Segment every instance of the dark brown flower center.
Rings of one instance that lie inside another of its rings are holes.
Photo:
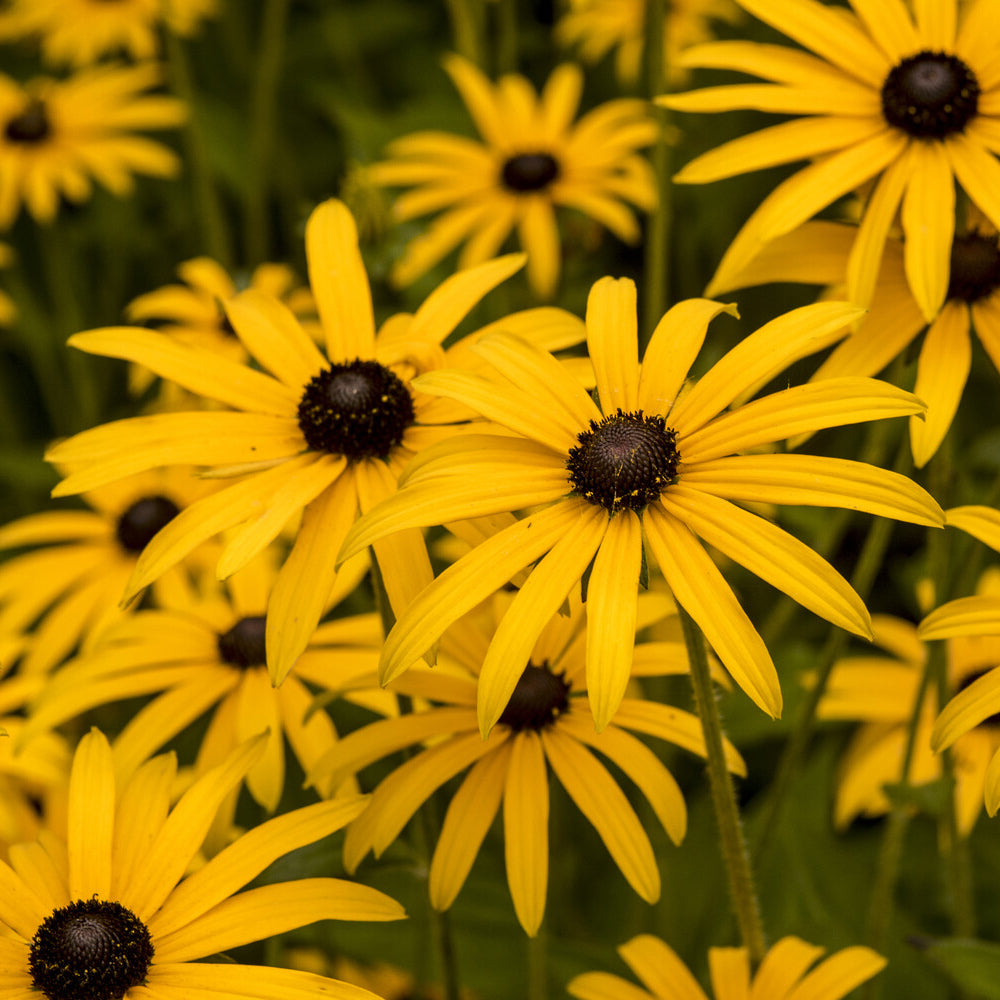
[[[413,401],[407,388],[393,372],[376,362],[359,359],[348,363],[336,364],[313,377],[307,385],[298,407],[298,423],[307,442],[313,450],[341,454],[352,459],[385,458],[402,440],[405,431],[414,420]]]
[[[954,237],[952,245],[948,299],[959,299],[971,303],[990,295],[1000,287],[1000,248],[997,237],[973,232]]]
[[[218,636],[218,648],[220,657],[225,663],[242,668],[266,665],[265,643],[266,625],[266,616],[249,616],[241,619],[225,633]]]
[[[956,695],[967,688],[973,683],[989,672],[989,668],[971,672],[964,677],[957,686]],[[992,730],[1000,730],[1000,713],[994,713],[980,722],[978,726],[988,728]]]
[[[50,135],[51,125],[46,110],[45,104],[37,98],[32,98],[19,114],[7,121],[4,130],[5,138],[11,142],[30,144],[40,143]]]
[[[676,447],[676,432],[666,426],[663,416],[644,416],[642,412],[626,413],[619,408],[615,414],[606,417],[600,422],[591,421],[589,430],[578,434],[579,444],[570,450],[566,464],[575,492],[594,504],[602,506],[613,515],[624,509],[639,511],[658,498],[664,489],[676,480],[677,467],[680,460]]]
[[[129,553],[139,553],[159,531],[179,513],[179,509],[173,501],[161,494],[137,500],[119,517],[116,529],[116,535],[123,548]]]
[[[903,60],[890,71],[882,87],[882,107],[886,121],[916,138],[939,139],[961,131],[977,112],[980,87],[975,75],[963,61],[952,55],[926,50]]]
[[[539,731],[549,726],[562,714],[568,710],[570,685],[564,680],[564,674],[553,674],[546,664],[539,666],[529,663],[523,672],[510,699],[499,720],[517,732],[527,729]]]
[[[509,190],[520,193],[543,190],[560,176],[560,165],[554,157],[547,153],[523,153],[509,158],[503,165],[501,173],[503,185]]]
[[[132,912],[117,902],[95,899],[78,900],[56,910],[46,918],[38,928],[30,945],[29,966],[33,987],[50,1000],[120,1000],[128,990],[144,983],[154,952],[149,930]]]

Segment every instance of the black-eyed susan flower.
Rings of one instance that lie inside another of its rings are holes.
[[[9,865],[0,861],[0,960],[5,996],[54,1000],[139,1000],[144,997],[184,998],[212,993],[233,997],[271,996],[288,999],[319,994],[341,1000],[374,1000],[370,992],[305,972],[198,960],[323,919],[391,921],[406,916],[398,903],[374,889],[337,879],[313,878],[274,883],[238,892],[277,858],[338,830],[364,807],[364,799],[334,800],[296,810],[257,826],[191,875],[185,876],[220,802],[241,779],[263,747],[260,739],[244,745],[195,783],[171,809],[171,786],[177,774],[173,755],[160,756],[145,764],[126,785],[116,783],[109,745],[100,731],[92,730],[78,745],[70,776],[66,838],[49,836],[11,848]]]
[[[655,186],[651,168],[639,151],[655,141],[658,127],[641,100],[623,99],[607,102],[574,121],[584,78],[579,68],[568,64],[555,69],[539,97],[528,80],[512,73],[493,85],[474,65],[457,56],[449,56],[444,65],[465,102],[483,142],[443,132],[419,132],[396,140],[387,148],[391,159],[371,166],[371,178],[382,185],[414,188],[396,198],[393,214],[401,222],[438,212],[444,212],[410,243],[391,273],[395,283],[408,285],[463,243],[458,266],[469,267],[495,256],[515,228],[520,246],[528,254],[527,273],[530,285],[539,298],[554,295],[561,268],[561,247],[556,208],[575,209],[593,218],[625,242],[636,243],[641,231],[630,204],[649,212],[655,204]]]
[[[19,654],[21,674],[42,685],[48,672],[79,647],[89,649],[106,628],[131,610],[118,603],[143,549],[153,536],[190,503],[213,492],[217,484],[193,478],[188,468],[140,473],[86,492],[84,497],[91,510],[55,510],[29,515],[0,527],[0,551],[16,553],[0,565],[0,635],[31,633]],[[176,566],[156,584],[152,598],[170,600],[169,595],[182,586],[188,567]],[[192,555],[191,560],[218,558],[218,548],[211,547],[204,553]]]
[[[938,0],[914,5],[915,17],[903,0],[851,0],[850,10],[812,0],[774,4],[764,0],[737,0],[744,9],[801,44],[808,52],[770,44],[720,42],[689,49],[680,58],[686,66],[736,70],[760,77],[768,82],[712,88],[659,99],[678,110],[711,112],[748,108],[803,117],[734,140],[693,160],[674,178],[681,183],[703,183],[766,167],[808,159],[814,162],[780,184],[758,207],[729,247],[707,292],[711,294],[745,266],[767,241],[790,231],[839,198],[874,180],[848,261],[846,275],[850,300],[868,304],[886,236],[898,213],[906,236],[904,262],[908,284],[927,321],[933,319],[947,294],[955,212],[955,181],[996,228],[1000,228],[1000,161],[1000,81],[995,0]]]
[[[0,230],[10,227],[22,204],[35,219],[45,224],[55,217],[61,196],[74,203],[88,199],[95,179],[119,198],[132,192],[133,173],[172,178],[181,166],[178,157],[164,145],[137,134],[135,130],[173,128],[182,122],[186,114],[183,103],[173,97],[146,93],[162,80],[159,67],[147,64],[130,67],[104,66],[83,70],[65,80],[39,78],[24,86],[0,74]]]
[[[10,0],[0,17],[0,39],[7,41],[36,36],[40,38],[42,55],[46,62],[80,67],[92,64],[107,56],[124,54],[134,60],[146,60],[158,56],[160,49],[158,33],[162,24],[181,35],[191,34],[201,20],[215,12],[218,0],[41,0]]]
[[[686,832],[687,816],[682,790],[657,756],[629,730],[653,736],[704,756],[704,741],[699,720],[688,712],[637,695],[625,698],[613,724],[596,734],[584,702],[586,695],[585,647],[590,640],[585,609],[574,599],[566,616],[552,616],[524,657],[514,689],[488,739],[479,734],[476,709],[477,679],[496,624],[495,606],[480,607],[455,624],[443,638],[437,668],[415,667],[393,682],[392,690],[427,700],[428,709],[373,723],[345,736],[318,765],[315,776],[335,784],[381,758],[415,744],[425,745],[376,787],[369,806],[349,828],[343,849],[346,869],[353,872],[370,850],[379,855],[393,842],[422,803],[449,779],[468,771],[451,800],[429,869],[429,895],[434,908],[447,909],[458,895],[502,802],[507,878],[517,918],[528,935],[536,934],[544,914],[548,875],[549,774],[550,770],[597,832],[630,886],[649,903],[659,898],[660,878],[651,843],[626,795],[598,756],[608,759],[642,792],[669,837],[678,844]],[[688,665],[682,642],[671,651],[658,641],[641,655],[648,674],[684,671]],[[745,774],[745,766],[733,745],[726,743],[727,764],[734,773]]]
[[[723,664],[756,704],[773,716],[781,712],[781,692],[770,654],[698,537],[813,611],[852,632],[869,635],[869,617],[860,599],[824,559],[773,523],[739,506],[742,501],[842,506],[939,526],[943,517],[933,499],[907,479],[851,460],[790,454],[742,454],[805,430],[921,411],[923,405],[908,393],[873,380],[843,378],[787,389],[724,412],[740,394],[764,384],[793,360],[832,343],[859,312],[843,303],[822,303],[782,315],[742,341],[693,385],[685,384],[712,318],[732,308],[704,299],[676,304],[661,320],[639,365],[635,285],[626,279],[603,278],[591,289],[586,316],[587,339],[596,376],[599,404],[548,355],[505,333],[482,339],[473,349],[494,366],[494,377],[443,371],[421,379],[421,389],[460,401],[503,427],[500,435],[466,435],[428,451],[409,467],[401,491],[350,531],[343,556],[396,529],[506,511],[532,510],[448,568],[401,614],[383,649],[383,678],[392,678],[424,654],[449,623],[538,559],[499,629],[483,664],[479,692],[480,721],[484,735],[499,718],[518,681],[520,668],[543,624],[585,575],[588,610],[587,681],[597,728],[610,721],[628,681],[635,608],[646,542],[677,601],[695,619]]]
[[[583,61],[596,64],[614,48],[615,70],[620,81],[633,86],[639,81],[645,44],[645,30],[648,0],[570,0],[569,8],[556,25],[555,38],[563,45],[576,46]],[[672,0],[667,6],[664,28],[663,51],[664,66],[670,79],[676,81],[686,78],[688,70],[677,62],[680,52],[693,45],[713,39],[712,20],[734,21],[737,10],[730,0]]]
[[[996,368],[1000,372],[1000,242],[992,227],[975,216],[969,226],[953,236],[948,271],[948,286],[944,305],[929,326],[910,290],[904,270],[904,243],[894,235],[888,237],[869,310],[817,370],[812,379],[845,375],[876,375],[907,348],[923,330],[927,330],[919,354],[915,392],[928,406],[924,417],[910,420],[910,437],[914,463],[920,468],[933,457],[952,424],[966,384],[972,361],[971,335],[974,331]],[[725,291],[753,284],[785,282],[832,285],[829,295],[843,294],[842,281],[857,231],[856,227],[829,221],[812,221],[768,244],[747,268],[722,284]]]
[[[709,964],[714,1000],[839,1000],[880,972],[887,961],[871,949],[860,946],[846,948],[818,962],[825,950],[790,935],[781,939],[770,948],[757,969],[751,974],[749,955],[746,948],[709,948]],[[621,957],[641,983],[641,988],[620,976],[603,972],[588,972],[574,978],[566,987],[570,995],[582,1000],[710,1000],[695,978],[670,946],[656,936],[643,934],[635,937],[618,948]]]
[[[126,776],[195,720],[212,710],[198,764],[201,770],[252,736],[270,731],[263,752],[248,773],[245,782],[254,799],[270,813],[276,809],[285,786],[285,739],[307,773],[338,738],[332,721],[322,709],[313,710],[314,689],[334,689],[350,699],[352,688],[375,689],[384,711],[394,710],[395,697],[377,689],[376,671],[382,636],[381,621],[375,613],[340,618],[319,626],[285,682],[275,689],[269,681],[264,648],[267,602],[276,574],[277,553],[272,546],[222,584],[212,578],[170,607],[137,612],[105,631],[95,648],[63,666],[47,683],[32,707],[26,733],[43,732],[96,707],[133,697],[157,695],[133,715],[113,743],[116,774]],[[340,601],[368,569],[364,557],[359,564],[348,568],[327,605]],[[376,703],[373,697],[361,699],[367,707]],[[323,785],[323,795],[335,791]]]
[[[280,683],[308,643],[334,583],[337,548],[357,516],[394,491],[401,468],[424,446],[454,432],[437,400],[409,388],[414,375],[448,363],[441,343],[485,294],[523,265],[523,257],[510,255],[457,274],[440,285],[414,314],[392,315],[376,332],[370,290],[351,215],[343,204],[332,199],[314,210],[305,229],[309,275],[325,337],[325,354],[279,300],[249,289],[227,303],[227,315],[244,346],[263,371],[153,331],[119,326],[77,335],[69,342],[82,350],[135,362],[192,392],[230,407],[227,411],[166,413],[123,420],[87,431],[51,448],[48,458],[76,469],[55,490],[56,496],[79,492],[143,469],[187,462],[210,468],[213,475],[242,477],[175,518],[146,548],[126,589],[126,599],[136,594],[205,539],[238,525],[226,544],[217,570],[223,579],[264,549],[300,511],[302,524],[270,598],[267,616],[267,660],[273,682]],[[401,609],[432,575],[421,532],[413,530],[375,548],[392,607]]]

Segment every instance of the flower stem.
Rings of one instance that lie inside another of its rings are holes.
[[[765,942],[760,910],[733,785],[726,765],[721,718],[711,677],[703,636],[698,626],[683,608],[677,607],[690,663],[690,672],[697,712],[701,720],[707,755],[707,767],[714,811],[719,829],[723,859],[727,874],[732,902],[743,944],[748,950],[751,962],[759,963],[765,953]]]
[[[451,19],[455,48],[458,53],[478,66],[483,66],[479,39],[480,35],[479,26],[480,17],[479,0],[447,0],[447,5]]]
[[[502,0],[495,5],[498,24],[496,50],[496,68],[499,73],[513,72],[517,69],[518,53],[518,31],[517,0]]]
[[[527,949],[528,985],[527,1000],[548,1000],[548,972],[547,939],[546,926],[544,921],[538,932],[533,937],[527,937]]]

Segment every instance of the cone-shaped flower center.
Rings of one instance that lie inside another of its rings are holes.
[[[51,126],[44,103],[36,98],[32,98],[20,113],[7,121],[4,130],[7,141],[28,144],[40,143],[50,135]]]
[[[506,160],[502,168],[502,182],[507,189],[518,193],[542,190],[558,178],[561,170],[558,161],[548,153],[526,153],[516,155]]]
[[[73,902],[54,911],[38,927],[30,945],[29,966],[33,986],[50,1000],[120,1000],[128,990],[144,982],[152,959],[154,950],[148,928],[132,912],[119,903],[92,898]]]
[[[566,465],[575,491],[593,504],[602,506],[613,515],[627,508],[638,512],[659,497],[664,488],[676,481],[677,466],[680,460],[676,447],[676,431],[667,427],[662,416],[644,416],[642,412],[626,413],[619,408],[615,414],[605,417],[601,422],[590,421],[590,429],[578,435],[579,445],[570,449]]]
[[[964,62],[953,55],[925,50],[903,60],[890,71],[882,87],[882,107],[886,121],[915,137],[941,139],[950,134],[961,132],[977,111],[980,88],[976,76]]]
[[[225,633],[218,636],[218,648],[221,659],[228,664],[242,668],[266,665],[265,639],[266,627],[266,616],[249,616],[241,619]]]
[[[1000,248],[997,238],[973,232],[954,238],[952,245],[948,297],[962,300],[971,303],[990,295],[1000,287]]]
[[[140,553],[154,536],[179,513],[179,509],[173,501],[163,495],[156,495],[138,500],[128,507],[119,517],[116,529],[116,535],[123,548],[130,553]]]
[[[570,685],[564,680],[564,674],[553,674],[546,664],[539,666],[529,663],[523,672],[510,699],[499,720],[517,732],[527,729],[539,731],[550,725],[569,708],[569,695]]]
[[[358,359],[348,363],[338,363],[314,376],[307,385],[298,407],[298,423],[307,442],[313,450],[342,454],[351,459],[370,458],[385,458],[402,440],[405,431],[414,419],[413,401],[408,390],[395,374],[377,362]]]
[[[976,681],[989,672],[989,668],[971,672],[961,679],[957,687],[956,694],[963,691]],[[984,727],[994,731],[1000,731],[1000,713],[995,713],[982,720],[977,727]]]

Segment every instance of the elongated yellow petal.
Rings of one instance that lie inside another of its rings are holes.
[[[112,851],[115,809],[115,780],[110,747],[104,735],[95,727],[80,742],[74,756],[69,788],[68,818],[70,870],[69,888],[72,899],[88,899],[95,895],[103,899],[108,898],[111,886]]]
[[[852,140],[839,137],[842,131],[849,135],[851,127],[868,134],[880,125],[876,116],[880,110],[877,95],[871,90],[845,81],[835,90],[778,84],[739,84],[707,88],[685,93],[664,95],[656,98],[656,103],[674,110],[688,112],[711,112],[752,109],[764,112],[821,116],[833,124],[829,141],[824,143],[815,128],[808,129],[819,145],[815,149],[805,144],[797,156],[793,144],[775,139],[775,160],[761,166],[805,158],[845,146]],[[710,157],[714,168],[726,170],[714,151],[688,164],[675,178],[678,182],[704,182],[722,176],[733,176],[731,171],[716,176],[706,163]],[[767,129],[754,134],[755,137],[773,130]],[[834,116],[845,116],[842,122]]]
[[[969,136],[958,133],[948,137],[944,146],[957,181],[973,202],[987,217],[995,228],[1000,229],[1000,166],[995,155],[988,151],[990,144],[974,142]],[[976,125],[974,120],[969,126]]]
[[[183,995],[194,1000],[220,1000],[225,997],[235,1000],[314,1000],[319,996],[332,1000],[378,1000],[375,994],[363,988],[304,971],[227,963],[222,964],[157,961],[150,969],[145,987],[157,1000]]]
[[[914,54],[924,47],[921,43],[909,12],[902,0],[860,0],[854,6],[856,13],[875,41],[891,63],[898,63],[905,57]],[[936,39],[933,43],[939,50],[942,46],[942,40]],[[937,6],[948,6],[948,0]]]
[[[500,747],[476,762],[449,804],[431,863],[428,887],[431,904],[438,910],[448,909],[462,888],[481,845],[499,809],[510,764],[511,750],[516,741],[510,739]]]
[[[788,995],[788,1000],[810,1000],[814,997],[845,997],[857,987],[879,973],[887,964],[887,960],[872,950],[861,945],[842,949],[825,960],[804,978]]]
[[[1000,552],[1000,511],[991,507],[974,505],[951,508],[946,511],[946,522],[949,527],[957,527],[995,550]]]
[[[618,976],[602,972],[588,972],[574,977],[566,986],[567,992],[578,1000],[656,1000],[651,994]],[[693,1000],[704,1000],[704,994],[697,995]]]
[[[283,416],[293,413],[299,399],[289,388],[263,373],[229,360],[215,352],[183,343],[172,337],[150,330],[128,327],[111,327],[74,335],[68,340],[69,345],[85,352],[130,361],[144,366],[164,378],[174,382],[199,395],[222,402],[239,410]]]
[[[589,352],[594,365],[601,408],[605,414],[613,414],[617,408],[630,412],[637,408],[639,374],[636,287],[632,279],[604,277],[593,284],[588,297],[586,314],[587,336]]]
[[[730,998],[734,1000],[749,1000],[751,975],[749,956],[747,948],[712,948],[709,952],[709,972],[713,990],[716,996]]]
[[[551,617],[557,613],[570,591],[579,581],[602,542],[609,522],[606,511],[594,505],[576,502],[577,517],[565,526],[563,534],[533,570],[511,603],[495,632],[481,667],[478,688],[478,713],[480,729],[485,738],[505,709],[528,662],[536,640]],[[629,640],[634,642],[634,618]]]
[[[548,198],[536,196],[528,199],[518,225],[519,238],[522,246],[528,254],[527,273],[529,284],[538,299],[547,300],[554,296],[559,282],[562,260],[558,228],[552,204]]]
[[[661,505],[711,545],[817,614],[842,628],[867,638],[872,638],[871,621],[864,603],[843,577],[823,558],[781,528],[729,502],[679,484],[661,496]]]
[[[700,627],[706,639],[736,682],[759,707],[773,717],[780,716],[782,703],[779,680],[769,653],[729,586],[688,527],[657,505],[651,505],[646,510],[643,523],[650,546],[674,596]]]
[[[108,538],[110,528],[104,518],[94,512],[82,511],[53,511],[31,515],[17,519],[0,528],[0,548],[14,548],[69,541]]]
[[[509,141],[509,135],[500,116],[493,90],[489,80],[473,63],[457,55],[447,55],[442,61],[443,65],[462,97],[481,135],[492,146],[504,149]]]
[[[33,893],[37,898],[43,912],[49,913],[72,902],[64,879],[59,870],[41,844],[36,842],[13,844],[9,849],[10,864],[17,876],[26,886],[30,886]],[[0,954],[0,962],[8,968],[12,967],[4,955]]]
[[[669,997],[673,1000],[707,1000],[704,993],[687,967],[674,951],[659,938],[648,934],[635,936],[619,947],[618,951],[622,958],[649,991],[658,997]]]
[[[684,483],[705,492],[737,501],[841,507],[931,526],[943,526],[944,513],[928,493],[907,477],[864,463],[844,459],[786,454],[722,457],[684,471]]]
[[[940,606],[925,617],[918,627],[918,634],[922,640],[940,639],[963,636],[1000,634],[1000,597],[980,595],[956,599]]]
[[[507,879],[518,920],[527,934],[533,937],[537,932],[543,917],[547,892],[549,795],[547,770],[541,740],[536,732],[526,729],[511,740],[510,760],[504,792],[504,838]]]
[[[775,943],[764,957],[754,977],[750,994],[750,1000],[772,1000],[776,997],[784,997],[822,954],[825,949],[810,944],[794,936],[788,936]]]
[[[546,757],[555,774],[577,806],[597,831],[616,864],[634,890],[648,903],[656,902],[660,892],[660,877],[652,847],[642,825],[623,792],[608,772],[586,748],[566,734],[557,726],[542,731],[541,738]]]
[[[50,913],[33,888],[25,883],[21,877],[5,862],[0,859],[0,920],[23,938],[25,942],[31,941],[40,924]],[[27,946],[21,944],[22,952],[18,957],[22,963],[26,964]],[[5,935],[4,943],[10,942],[10,936]]]

